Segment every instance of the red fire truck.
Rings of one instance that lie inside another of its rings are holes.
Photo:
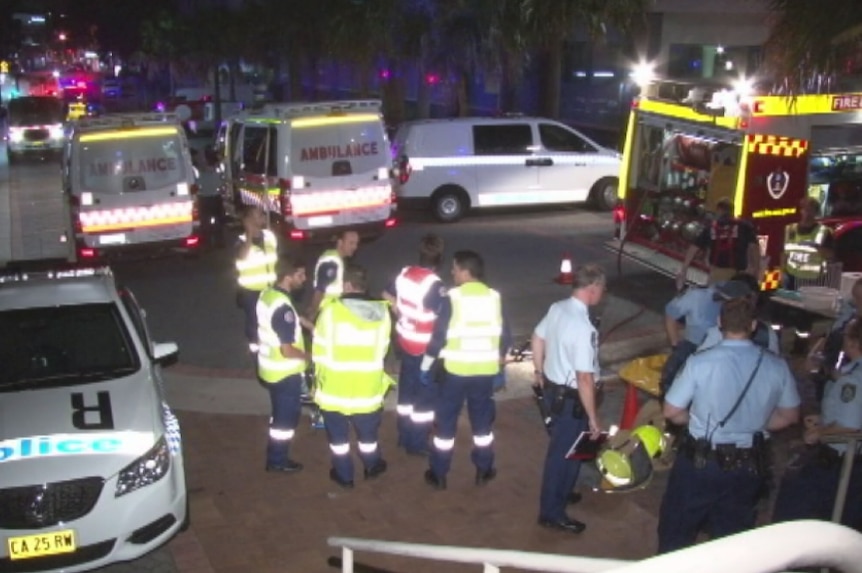
[[[822,203],[821,221],[833,228],[837,255],[845,271],[862,271],[862,93],[846,94],[783,96],[742,96],[730,90],[717,88],[710,90],[665,83],[651,86],[633,102],[628,122],[619,181],[618,219],[624,219],[621,238],[607,244],[620,254],[673,277],[678,273],[687,247],[710,222],[716,203],[724,197],[733,201],[735,217],[749,220],[756,225],[765,271],[761,282],[765,291],[778,288],[785,225],[797,221],[800,202],[808,194]],[[705,284],[707,267],[703,260],[695,260],[687,277],[690,282]]]

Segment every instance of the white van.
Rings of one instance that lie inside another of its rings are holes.
[[[398,201],[405,207],[429,208],[440,222],[455,222],[471,209],[508,206],[590,202],[599,209],[610,210],[617,204],[617,184],[621,155],[615,151],[601,146],[570,127],[549,119],[522,117],[462,118],[406,122],[399,127],[393,139],[392,151]]]
[[[247,111],[224,122],[217,136],[217,149],[222,157],[226,191],[236,204],[260,205],[270,213],[281,227],[281,233],[289,239],[327,239],[339,230],[350,228],[365,236],[380,234],[384,229],[394,225],[395,198],[390,180],[391,151],[377,99],[294,104],[268,104],[260,111]]]
[[[199,243],[196,197],[197,181],[185,132],[175,115],[159,113],[107,115],[75,121],[65,150],[63,165],[63,185],[68,199],[77,259],[103,258],[131,251],[177,249],[185,251],[196,249]]]

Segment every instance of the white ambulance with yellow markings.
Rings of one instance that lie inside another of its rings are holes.
[[[62,168],[64,190],[68,199],[73,238],[78,259],[100,259],[132,252],[178,249],[186,252],[198,248],[197,180],[185,131],[175,115],[162,113],[108,115],[75,121],[66,146]]]
[[[76,572],[139,558],[168,541],[188,522],[187,494],[181,436],[177,419],[167,403],[161,373],[162,365],[178,352],[176,343],[155,343],[150,337],[144,315],[131,292],[116,286],[109,269],[75,269],[0,275],[0,459],[0,572],[46,571]]]
[[[235,203],[260,206],[270,213],[283,237],[295,240],[325,239],[342,229],[354,229],[364,236],[377,235],[395,224],[395,198],[390,180],[390,149],[378,99],[288,104],[268,104],[258,111],[245,112],[224,122],[217,137],[218,147],[222,157],[227,192]]]
[[[765,292],[779,288],[785,228],[799,219],[798,208],[804,197],[812,197],[821,202],[820,222],[834,230],[836,256],[845,271],[862,271],[862,94],[832,94],[788,96],[756,95],[749,83],[741,80],[733,86],[697,86],[667,81],[650,83],[633,102],[627,128],[619,180],[620,218],[626,221],[621,239],[608,241],[607,248],[668,276],[676,276],[690,244],[713,223],[713,212],[720,199],[732,200],[735,217],[755,224],[763,257],[761,287]],[[688,282],[706,284],[708,267],[702,257],[688,267]]]

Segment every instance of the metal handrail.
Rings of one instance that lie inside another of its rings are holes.
[[[328,538],[328,545],[342,548],[342,573],[354,573],[353,551],[364,551],[450,562],[471,563],[483,566],[484,573],[499,573],[501,567],[514,567],[526,570],[559,573],[689,573],[693,570],[703,573],[773,573],[801,567],[825,566],[849,573],[862,573],[862,534],[838,524],[814,520],[779,523],[703,543],[698,545],[638,562],[520,551],[408,543],[354,538],[334,537]]]
[[[846,444],[846,451],[843,457],[839,482],[831,518],[833,522],[840,523],[842,517],[848,489],[859,445],[862,441],[862,431],[852,431],[839,433],[822,435],[819,441],[829,444]]]

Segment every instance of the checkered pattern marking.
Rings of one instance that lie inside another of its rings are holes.
[[[788,157],[798,157],[805,153],[808,147],[808,143],[806,140],[759,134],[747,135],[747,151],[750,153]]]

